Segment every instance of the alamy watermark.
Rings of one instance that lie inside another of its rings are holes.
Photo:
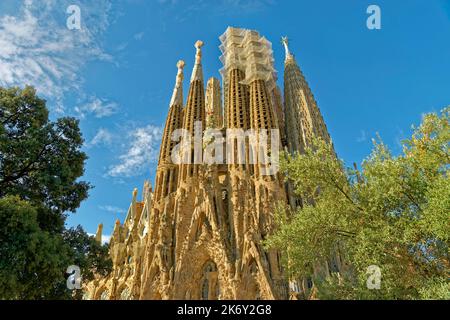
[[[178,143],[173,149],[171,155],[171,159],[174,164],[239,164],[260,165],[260,175],[275,175],[279,170],[280,134],[279,129],[250,129],[245,131],[242,129],[226,129],[224,138],[224,131],[219,129],[210,129],[202,130],[202,121],[197,121],[194,125],[194,132],[193,137],[187,129],[177,129],[172,133],[171,140]]]
[[[67,278],[66,285],[69,290],[73,290],[80,289],[82,288],[81,284],[82,280],[80,267],[75,265],[72,265],[67,268],[66,273],[71,275]]]
[[[371,265],[367,268],[366,272],[369,276],[366,282],[366,285],[369,290],[374,290],[374,289],[378,290],[381,289],[381,270],[379,266],[375,265]]]
[[[366,24],[368,29],[371,30],[380,30],[381,28],[381,8],[377,5],[370,5],[367,9],[367,14],[371,14],[370,15],[367,19]]]
[[[81,30],[81,10],[79,6],[77,5],[71,5],[67,7],[66,12],[69,16],[66,21],[66,25],[69,30]]]

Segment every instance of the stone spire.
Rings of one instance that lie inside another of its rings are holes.
[[[285,118],[286,124],[287,145],[290,152],[303,152],[305,148],[311,144],[313,137],[320,137],[330,143],[330,137],[321,113],[313,94],[299,66],[295,60],[293,55],[289,52],[288,43],[288,39],[284,36],[282,41],[286,51],[286,55],[284,77]]]
[[[176,78],[176,83],[171,101],[168,115],[166,119],[160,150],[160,154],[156,176],[155,189],[155,200],[158,201],[164,198],[169,194],[175,191],[175,189],[177,182],[177,167],[172,163],[171,156],[175,145],[172,140],[172,135],[174,131],[181,128],[182,124],[182,119],[183,97],[182,91],[183,79],[183,69],[185,65],[184,61],[180,60],[177,64],[178,72]]]
[[[116,219],[113,231],[113,238],[116,238],[116,241],[120,241],[120,230],[121,224],[119,219]]]
[[[98,226],[96,233],[96,234],[95,238],[98,243],[102,243],[102,239],[103,225],[101,222]]]
[[[205,127],[205,96],[203,74],[201,62],[202,52],[201,54],[202,41],[198,40],[195,44],[196,52],[195,64],[193,70],[186,105],[183,111],[184,115],[183,124],[183,129],[186,129],[190,136],[195,139],[202,135],[202,131]],[[197,175],[202,155],[201,143],[199,144],[194,143],[190,146],[184,146],[181,157],[185,160],[181,167],[179,183],[180,182],[188,177]]]
[[[283,36],[281,41],[285,49],[285,61],[289,60],[294,58],[294,57],[291,53],[289,49],[289,40],[287,36]]]
[[[183,70],[185,63],[182,59],[177,62],[178,73],[177,71],[176,81],[172,97],[169,108],[169,112],[167,117],[161,144],[160,152],[159,165],[170,163],[171,153],[173,149],[174,145],[171,139],[172,133],[177,129],[181,129],[182,119],[183,95],[183,91],[182,89],[184,76],[183,74]]]
[[[184,115],[183,128],[188,130],[190,133],[194,133],[194,125],[197,120],[203,122],[203,127],[204,129],[205,113],[205,99],[204,84],[202,67],[201,60],[202,55],[201,48],[204,44],[203,41],[199,40],[195,43],[196,53],[195,60],[195,64],[192,72],[191,81],[190,85],[185,109],[184,110]]]
[[[232,129],[237,128],[241,128],[245,130],[249,129],[249,122],[248,89],[242,82],[245,78],[245,70],[244,57],[242,57],[242,42],[247,31],[243,29],[228,27],[225,33],[220,36],[221,45],[220,47],[222,54],[220,58],[224,67],[220,70],[223,79],[224,95],[224,127]]]
[[[201,49],[204,44],[203,41],[199,40],[195,43],[196,52],[195,63],[192,74],[190,82],[192,83],[193,81],[198,80],[203,81],[203,74],[201,61],[202,55]]]
[[[185,65],[185,63],[183,60],[179,60],[177,64],[178,72],[176,77],[176,81],[169,107],[171,107],[176,104],[178,105],[182,105],[183,103],[183,93],[182,88],[184,76],[183,73],[183,69]]]

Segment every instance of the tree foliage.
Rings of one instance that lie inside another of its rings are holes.
[[[361,170],[345,169],[342,161],[336,159],[332,146],[320,140],[316,140],[313,147],[307,150],[304,154],[282,155],[281,167],[293,185],[296,193],[303,201],[303,206],[294,212],[281,204],[276,213],[278,228],[265,244],[269,247],[276,247],[284,252],[286,267],[293,277],[314,277],[312,266],[323,264],[331,255],[339,253],[345,262],[345,269],[339,274],[315,280],[320,298],[345,299],[450,299],[450,264],[449,260],[450,214],[450,183],[448,174],[450,155],[448,149],[450,138],[449,116],[450,110],[449,106],[439,114],[433,113],[424,116],[420,126],[415,128],[411,138],[403,142],[403,153],[395,157],[380,139],[374,142],[374,148],[370,156],[363,162]],[[366,285],[368,277],[367,268],[372,265],[380,266],[381,272],[381,290],[369,290]]]
[[[22,200],[18,196],[12,197],[8,196],[0,199],[0,238],[1,242],[0,251],[0,299],[37,299],[51,296],[55,289],[55,284],[64,282],[64,271],[68,262],[68,249],[64,245],[61,237],[40,229],[37,219],[37,213],[35,208],[27,202]]]
[[[6,89],[0,88],[0,277],[0,299],[61,299],[70,298],[72,294],[66,287],[66,278],[65,271],[69,265],[78,265],[82,270],[82,275],[86,281],[93,278],[93,272],[108,272],[112,266],[107,255],[107,247],[97,243],[80,228],[66,230],[64,225],[68,212],[74,212],[88,195],[91,186],[86,182],[78,180],[84,174],[84,165],[87,155],[80,150],[83,140],[77,119],[66,117],[51,122],[45,101],[36,96],[35,90],[29,86],[22,90],[16,88]]]
[[[84,163],[87,158],[86,154],[80,151],[83,141],[78,124],[78,120],[68,117],[59,119],[54,122],[50,121],[45,101],[37,97],[34,88],[28,87],[23,90],[16,88],[0,90],[0,197],[7,195],[19,195],[22,199],[32,202],[38,209],[40,227],[61,231],[65,217],[64,213],[69,211],[74,212],[79,206],[80,202],[88,196],[89,184],[85,182],[76,180],[84,174]]]

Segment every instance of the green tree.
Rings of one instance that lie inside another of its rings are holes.
[[[35,91],[32,87],[27,87],[23,90],[16,88],[0,90],[0,197],[7,195],[17,195],[35,205],[38,210],[38,220],[41,228],[51,231],[62,231],[66,212],[74,212],[82,201],[88,196],[89,184],[77,179],[84,174],[84,163],[87,158],[86,154],[80,151],[83,141],[78,124],[78,120],[69,117],[59,119],[54,122],[50,121],[45,101],[37,97]]]
[[[8,196],[0,199],[0,299],[38,299],[53,296],[56,284],[65,283],[64,272],[68,265],[68,247],[64,246],[62,237],[42,230],[39,226],[37,219],[37,211],[32,205],[16,196]]]
[[[112,268],[112,262],[108,253],[109,245],[103,245],[96,241],[95,237],[89,235],[83,230],[81,226],[69,229],[64,231],[63,236],[64,241],[70,248],[69,252],[70,254],[69,259],[73,265],[79,266],[81,270],[83,282],[92,281],[96,275],[105,276],[111,272]],[[77,299],[82,299],[82,291],[77,289],[75,297]],[[64,283],[61,294],[67,293],[66,283]]]
[[[440,114],[432,113],[423,117],[422,125],[415,129],[411,139],[404,141],[402,155],[394,156],[380,139],[374,143],[372,154],[363,162],[361,171],[353,169],[345,169],[342,161],[336,159],[332,147],[320,140],[316,140],[313,147],[307,150],[305,154],[283,155],[280,166],[294,186],[296,194],[307,201],[294,212],[282,205],[278,207],[276,215],[278,228],[265,244],[269,247],[280,248],[284,253],[286,267],[292,277],[313,277],[312,266],[323,264],[329,257],[337,252],[342,256],[346,266],[339,276],[335,275],[315,279],[319,298],[327,299],[450,299],[450,262],[449,258],[450,216],[450,183],[448,173],[450,156],[448,150],[450,135],[449,119],[450,107],[446,107]],[[381,268],[381,290],[368,290],[366,283],[368,278],[367,269],[371,264]]]
[[[0,298],[9,299],[62,299],[71,297],[72,293],[67,290],[65,271],[69,265],[79,265],[85,282],[93,278],[93,272],[103,273],[109,271],[111,267],[107,254],[107,247],[97,243],[80,228],[66,230],[64,225],[68,212],[74,212],[86,197],[91,186],[86,182],[78,180],[84,174],[84,165],[87,155],[80,150],[83,143],[78,121],[68,117],[50,121],[45,101],[37,97],[34,89],[29,86],[22,90],[16,88],[6,89],[0,88],[0,229],[0,285]]]

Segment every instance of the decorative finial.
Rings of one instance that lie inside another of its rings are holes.
[[[178,73],[177,72],[176,84],[176,88],[179,88],[182,84],[183,78],[184,78],[183,74],[183,70],[185,66],[185,62],[183,60],[179,60],[177,63]]]
[[[197,64],[201,64],[201,60],[202,54],[201,49],[204,45],[203,41],[199,40],[195,43],[195,48],[197,49],[196,54],[196,59],[195,63]]]
[[[182,71],[185,65],[185,62],[183,60],[179,60],[177,63],[177,67],[180,72],[180,70]]]
[[[201,48],[203,47],[204,43],[203,41],[199,40],[195,43],[196,52],[195,63],[193,71],[191,78],[191,82],[196,81],[194,80],[199,80],[203,81],[203,74],[201,64],[202,53]]]
[[[282,44],[284,45],[285,51],[286,60],[293,57],[292,54],[291,55],[288,45],[289,47],[289,40],[287,36],[283,36],[281,40]]]
[[[176,65],[178,69],[177,75],[176,78],[176,82],[173,93],[170,103],[169,107],[170,107],[175,104],[183,105],[182,104],[183,100],[182,93],[182,83],[184,78],[183,71],[184,66],[185,68],[185,63],[183,60],[179,60]]]
[[[137,198],[138,190],[137,188],[134,188],[133,193],[133,200],[135,200]]]

